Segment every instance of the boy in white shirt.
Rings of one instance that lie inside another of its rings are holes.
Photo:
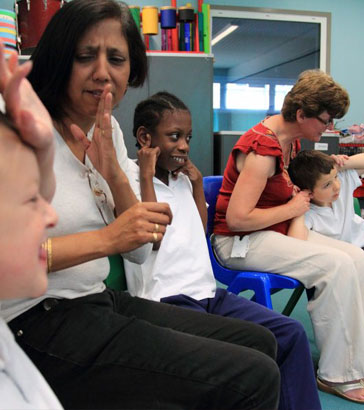
[[[0,92],[5,100],[7,115],[2,114],[0,106],[0,270],[0,300],[39,296],[46,291],[47,283],[47,253],[42,244],[45,239],[46,229],[56,223],[57,219],[55,212],[48,202],[54,196],[55,182],[53,171],[53,129],[51,120],[46,110],[25,78],[32,65],[28,63],[18,68],[16,58],[11,57],[9,65],[5,62],[3,47],[0,41]],[[4,320],[0,316],[0,409],[8,410],[29,409],[62,409],[61,405],[44,378],[14,340],[14,337]]]
[[[354,213],[353,198],[353,191],[362,184],[359,176],[364,172],[364,153],[351,156],[336,156],[332,157],[320,151],[312,150],[300,151],[297,156],[291,161],[288,170],[292,182],[301,190],[307,190],[311,196],[310,210],[304,215],[292,221],[288,235],[301,239],[307,239],[309,229],[329,237],[350,243],[359,247],[364,247],[364,219]]]

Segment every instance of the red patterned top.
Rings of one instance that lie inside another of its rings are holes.
[[[268,155],[277,157],[277,168],[276,173],[272,177],[268,178],[267,183],[256,205],[257,208],[266,209],[284,204],[292,197],[293,185],[284,166],[282,149],[276,135],[262,123],[260,123],[242,135],[235,145],[229,157],[225,170],[221,189],[217,200],[214,227],[214,234],[230,236],[235,235],[242,236],[253,232],[233,232],[228,229],[226,222],[226,212],[231,195],[239,175],[235,163],[236,153],[239,151],[247,155],[251,151],[264,156]],[[261,230],[272,230],[286,235],[290,221],[288,220],[268,227]],[[300,143],[298,139],[292,143],[291,158],[294,158],[296,154],[300,149]]]

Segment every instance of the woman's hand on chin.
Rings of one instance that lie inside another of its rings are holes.
[[[85,152],[95,168],[103,177],[107,182],[118,177],[120,173],[121,169],[117,160],[116,152],[113,144],[112,135],[111,115],[112,109],[112,95],[110,91],[111,86],[107,85],[102,93],[98,107],[93,135],[91,141],[87,137],[83,130],[76,124],[70,124],[70,130],[75,139],[81,142]]]

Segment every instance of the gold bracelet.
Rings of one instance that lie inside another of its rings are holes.
[[[46,243],[47,259],[47,268],[49,274],[51,272],[52,264],[52,242],[51,238],[48,238]]]

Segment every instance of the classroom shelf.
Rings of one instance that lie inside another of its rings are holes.
[[[364,143],[339,143],[339,146],[342,147],[362,147],[360,148],[364,147]]]
[[[160,56],[185,57],[213,57],[213,54],[206,53],[197,51],[174,51],[170,50],[166,51],[162,50],[148,50],[146,55],[151,55],[155,56],[162,55]]]

